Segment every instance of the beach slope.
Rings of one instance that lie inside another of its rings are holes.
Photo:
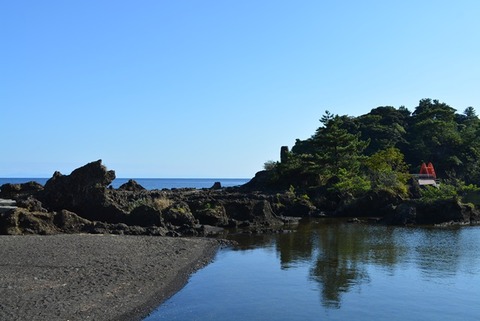
[[[30,236],[0,236],[0,320],[116,320],[120,321],[142,320],[160,304],[183,286],[191,273],[207,264],[213,258],[219,243],[214,240],[202,239],[135,236],[95,235],[58,235],[46,236],[32,235]]]

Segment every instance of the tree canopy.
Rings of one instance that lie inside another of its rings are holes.
[[[273,173],[272,180],[287,182],[286,176],[309,177],[308,180],[291,180],[293,187],[307,181],[326,186],[335,177],[335,183],[328,186],[353,193],[370,189],[391,189],[404,194],[409,173],[418,173],[421,162],[433,162],[438,178],[459,180],[468,184],[476,184],[480,179],[480,121],[473,107],[468,107],[458,114],[456,109],[438,100],[422,99],[412,113],[404,107],[381,106],[373,109],[367,114],[356,117],[334,115],[327,110],[320,120],[321,125],[310,138],[303,140],[297,139],[288,156],[276,164],[270,163],[269,170]]]

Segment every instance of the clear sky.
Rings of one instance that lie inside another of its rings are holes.
[[[313,0],[144,0],[132,1],[120,0],[42,1],[0,0],[0,177],[50,177],[56,169],[65,174],[91,161],[100,159],[120,177],[166,177],[250,178],[263,167],[264,161],[278,160],[281,145],[292,146],[297,138],[306,139],[314,133],[325,110],[342,115],[359,116],[378,106],[405,106],[412,111],[422,98],[438,99],[461,111],[470,106],[480,110],[480,0],[331,1]]]

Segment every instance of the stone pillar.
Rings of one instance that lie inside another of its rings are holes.
[[[288,146],[282,146],[280,152],[280,159],[281,163],[283,163],[287,162],[288,158],[289,150]]]

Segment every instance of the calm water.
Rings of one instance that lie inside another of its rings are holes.
[[[167,179],[149,178],[135,178],[134,180],[148,190],[168,188],[211,188],[216,181],[221,182],[223,187],[230,187],[245,184],[250,179],[234,178],[171,178]],[[31,181],[35,181],[43,185],[44,185],[49,178],[0,178],[0,186],[6,183],[23,183]],[[113,188],[117,188],[128,181],[128,178],[117,178],[112,183]]]
[[[480,227],[468,227],[447,229],[397,228],[344,223],[339,221],[322,220],[301,224],[295,233],[280,235],[236,238],[242,243],[241,249],[227,249],[219,252],[214,262],[192,276],[186,287],[166,302],[144,321],[165,320],[374,320],[480,320]]]

